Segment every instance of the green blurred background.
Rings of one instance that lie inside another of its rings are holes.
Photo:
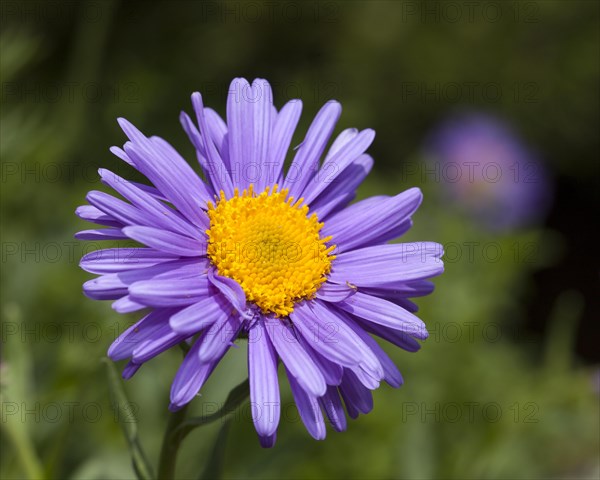
[[[278,107],[290,98],[303,98],[304,109],[295,144],[320,106],[331,97],[343,102],[344,111],[338,129],[374,127],[378,136],[370,151],[377,163],[358,195],[391,194],[414,185],[423,189],[426,198],[406,239],[458,244],[432,296],[416,301],[432,334],[417,355],[385,347],[402,370],[406,384],[397,392],[385,386],[374,392],[375,411],[350,423],[347,433],[329,432],[325,442],[312,441],[297,417],[286,382],[281,381],[285,405],[275,449],[260,449],[247,408],[235,415],[225,454],[225,478],[510,478],[599,478],[599,443],[598,264],[593,230],[597,208],[599,105],[599,3],[594,1],[452,2],[374,1],[213,2],[1,1],[2,319],[2,361],[1,478],[134,479],[127,448],[118,419],[124,417],[111,409],[105,369],[101,360],[114,337],[137,318],[118,315],[106,304],[84,298],[80,285],[91,276],[78,269],[80,255],[100,247],[73,240],[73,232],[87,227],[73,215],[89,190],[101,187],[95,171],[102,166],[136,179],[107,149],[125,142],[115,118],[123,115],[147,133],[169,139],[192,163],[195,155],[177,121],[180,110],[191,111],[189,94],[200,89],[207,104],[223,114],[228,84],[234,76],[265,77],[272,83]],[[440,181],[406,173],[406,165],[420,165],[424,140],[435,125],[452,112],[466,108],[486,112],[510,122],[523,139],[539,152],[552,176],[554,197],[550,214],[536,225],[499,233],[487,231],[442,197]],[[157,458],[166,418],[170,383],[182,356],[176,348],[153,360],[124,385],[139,423],[140,437],[153,463]],[[191,408],[196,414],[210,412],[245,375],[245,344],[227,356]],[[217,424],[191,433],[180,454],[179,477],[198,478],[219,429]],[[500,247],[501,257],[491,262],[484,246]],[[458,84],[458,95],[447,90],[449,84]],[[501,94],[486,94],[490,85]]]

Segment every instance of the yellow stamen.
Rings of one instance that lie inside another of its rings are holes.
[[[286,189],[278,190],[278,186],[268,187],[260,194],[255,194],[252,185],[241,193],[236,189],[232,198],[226,199],[222,190],[216,205],[209,201],[208,208],[210,227],[206,232],[208,236],[207,254],[220,275],[234,279],[242,286],[248,300],[255,303],[265,313],[273,313],[277,316],[288,316],[293,310],[296,302],[313,297],[324,281],[331,268],[331,263],[335,256],[331,254],[335,247],[326,245],[332,237],[320,238],[319,233],[324,224],[318,221],[316,214],[308,215],[308,206],[302,206],[302,198],[295,202]]]

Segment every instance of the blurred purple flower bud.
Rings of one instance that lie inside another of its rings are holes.
[[[552,188],[547,171],[536,153],[529,148],[507,124],[490,115],[479,113],[470,113],[451,117],[440,124],[431,134],[426,144],[426,151],[429,163],[433,159],[446,195],[480,223],[493,230],[506,230],[538,223],[545,218],[552,195]]]

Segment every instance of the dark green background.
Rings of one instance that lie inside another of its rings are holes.
[[[110,405],[105,370],[100,361],[116,334],[134,321],[82,296],[81,283],[91,277],[78,269],[78,257],[96,247],[72,240],[73,232],[87,227],[72,214],[90,189],[100,188],[95,169],[105,167],[136,179],[107,149],[125,142],[115,118],[123,115],[148,134],[160,135],[173,143],[193,164],[195,155],[177,121],[180,110],[191,111],[189,94],[200,89],[207,104],[223,114],[228,84],[236,76],[267,78],[274,87],[276,105],[299,96],[305,105],[295,145],[321,104],[333,97],[345,106],[338,129],[374,127],[378,135],[370,151],[377,164],[358,194],[362,197],[420,186],[426,197],[407,238],[459,245],[433,295],[418,301],[422,316],[432,333],[417,355],[387,348],[405,376],[405,385],[398,392],[384,386],[374,393],[375,411],[350,423],[347,433],[330,432],[325,442],[312,441],[299,421],[282,376],[285,407],[275,449],[260,449],[246,408],[235,418],[225,453],[224,475],[233,478],[597,478],[599,474],[597,237],[592,234],[597,210],[599,105],[599,5],[596,1],[450,2],[376,1],[226,2],[23,2],[1,1],[2,317],[2,478],[133,479],[126,443]],[[538,151],[552,174],[554,201],[546,222],[513,232],[491,233],[473,222],[439,194],[444,185],[431,176],[407,175],[407,166],[421,165],[423,142],[432,128],[450,113],[467,109],[485,111],[511,123],[527,144]],[[136,412],[142,442],[155,464],[166,418],[170,383],[182,355],[175,349],[148,363],[125,387]],[[242,342],[219,367],[191,409],[198,414],[212,410],[245,375],[245,346]],[[191,434],[183,449],[178,468],[181,478],[198,478],[218,429],[215,425]],[[486,244],[501,248],[498,261],[486,254]]]

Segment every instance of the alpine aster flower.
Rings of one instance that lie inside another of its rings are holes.
[[[195,148],[205,180],[201,179],[171,145],[159,137],[147,137],[126,120],[118,120],[129,140],[122,149],[114,147],[110,151],[147,177],[153,186],[128,181],[102,168],[99,172],[103,182],[126,200],[96,190],[87,194],[88,205],[77,208],[80,218],[107,227],[79,232],[78,239],[135,240],[145,247],[98,250],[83,257],[80,267],[100,276],[84,284],[85,295],[97,300],[114,300],[113,308],[120,313],[149,309],[148,313],[113,342],[108,355],[114,360],[130,359],[122,375],[129,379],[143,363],[185,340],[191,346],[172,384],[170,409],[177,410],[194,398],[236,338],[248,337],[248,369],[253,420],[262,445],[273,446],[280,417],[278,362],[283,363],[299,413],[309,433],[318,440],[325,437],[324,411],[335,431],[347,428],[344,407],[352,419],[374,407],[371,393],[383,380],[395,388],[403,384],[400,372],[371,335],[378,336],[410,352],[417,351],[428,333],[422,321],[413,314],[418,308],[408,298],[429,294],[434,289],[428,278],[442,273],[441,246],[435,243],[386,244],[411,228],[411,217],[423,198],[416,187],[393,197],[377,196],[348,206],[374,162],[365,152],[375,137],[373,130],[346,129],[339,134],[320,163],[342,109],[339,103],[330,100],[318,113],[285,174],[283,166],[301,111],[301,102],[294,99],[278,110],[273,106],[271,88],[265,80],[234,79],[227,99],[227,124],[213,110],[204,107],[200,93],[192,95],[197,124],[184,112],[179,119]]]

